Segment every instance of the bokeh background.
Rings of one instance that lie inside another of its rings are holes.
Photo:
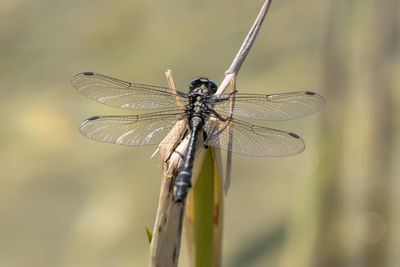
[[[115,1],[1,0],[0,5],[0,191],[0,267],[147,266],[149,247],[144,227],[153,228],[158,200],[161,172],[159,159],[149,159],[155,147],[128,147],[98,143],[79,135],[78,124],[89,116],[103,114],[129,114],[129,111],[110,108],[80,95],[70,84],[72,76],[83,71],[92,71],[131,81],[167,86],[164,70],[172,69],[178,89],[186,90],[189,81],[196,76],[208,76],[219,84],[262,5],[261,0],[233,1],[160,1],[119,0]],[[323,111],[307,118],[265,125],[295,132],[305,139],[307,147],[303,154],[288,158],[253,158],[234,155],[231,188],[225,202],[223,256],[223,266],[336,267],[400,267],[400,139],[399,108],[400,102],[399,25],[400,9],[398,0],[289,0],[273,2],[258,38],[238,76],[239,92],[272,93],[305,90],[315,91],[326,97],[327,105]],[[183,243],[180,266],[188,266],[187,245]]]

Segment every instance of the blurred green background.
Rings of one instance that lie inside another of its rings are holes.
[[[144,227],[153,228],[158,200],[161,172],[159,159],[149,159],[156,147],[128,147],[99,143],[79,135],[78,124],[91,115],[131,113],[102,105],[79,94],[70,85],[71,76],[83,71],[92,71],[131,81],[167,86],[164,71],[172,68],[178,89],[185,91],[191,78],[202,75],[220,82],[254,20],[263,1],[258,0],[235,1],[157,1],[0,0],[0,124],[0,267],[146,266],[148,261],[148,244]],[[269,93],[310,90],[323,94],[328,104],[319,114],[293,121],[265,125],[295,132],[305,139],[307,147],[303,154],[288,158],[253,158],[234,155],[231,188],[225,202],[223,256],[224,266],[335,267],[400,267],[400,163],[399,107],[400,101],[399,26],[400,8],[397,0],[330,0],[280,1],[274,0],[256,42],[238,76],[239,92]],[[186,246],[183,242],[180,266],[188,266]]]

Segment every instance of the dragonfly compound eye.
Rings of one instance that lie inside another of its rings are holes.
[[[191,82],[190,80],[189,86],[190,90],[192,90],[200,86],[201,84],[202,83],[200,78],[197,78],[193,79]]]
[[[190,83],[190,87],[189,85],[190,90],[192,90],[199,87],[203,85],[204,86],[211,90],[214,94],[216,92],[217,88],[217,86],[215,82],[206,78],[194,78]]]
[[[217,85],[213,80],[209,80],[208,83],[208,87],[214,94],[217,90]]]

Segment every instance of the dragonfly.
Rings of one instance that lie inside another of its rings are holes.
[[[174,202],[184,202],[191,187],[192,170],[197,147],[200,142],[201,138],[205,147],[211,146],[249,156],[288,156],[297,154],[305,150],[305,144],[302,138],[294,133],[251,124],[236,117],[253,120],[273,121],[288,120],[307,116],[320,110],[325,104],[324,97],[314,92],[304,91],[274,94],[252,94],[235,92],[216,96],[217,86],[215,82],[206,78],[195,78],[189,84],[189,89],[188,93],[180,91],[172,92],[170,88],[123,81],[118,79],[91,72],[85,72],[75,75],[72,79],[72,85],[82,94],[106,105],[125,109],[140,110],[157,110],[149,113],[134,115],[93,116],[83,121],[80,125],[80,132],[87,137],[101,142],[132,146],[153,145],[159,144],[169,132],[177,121],[183,121],[185,128],[180,140],[189,135],[189,145],[183,156],[183,164],[174,182]],[[234,108],[230,107],[232,98],[234,98]],[[182,103],[182,107],[177,106],[177,99]]]

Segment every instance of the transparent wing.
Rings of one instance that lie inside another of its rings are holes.
[[[176,108],[176,97],[169,88],[160,87],[148,85],[127,82],[103,75],[90,72],[84,72],[73,77],[71,83],[77,90],[83,94],[104,104],[115,107],[129,109],[155,109]],[[177,91],[178,97],[185,97],[187,94]]]
[[[249,156],[288,156],[297,154],[303,151],[305,147],[304,141],[296,134],[284,131],[254,125],[235,119],[224,122],[219,120],[210,120],[207,121],[206,126],[207,138],[205,142],[206,145],[222,148],[222,149]],[[229,146],[230,127],[232,127],[232,142]]]
[[[81,123],[80,128],[80,132],[84,135],[90,138],[101,142],[135,146],[136,145],[142,145],[159,144],[169,132],[177,120],[184,119],[183,114],[178,111],[168,111],[162,112],[149,113],[141,115],[109,116],[96,116],[89,118]]]
[[[252,119],[271,120],[287,120],[306,116],[316,112],[324,106],[325,102],[322,96],[316,93],[307,91],[303,91],[299,92],[293,92],[287,93],[266,95],[254,94],[242,94],[236,93],[234,105],[233,114],[239,116]],[[218,112],[230,114],[230,100],[220,102],[216,102],[214,109]],[[225,95],[220,98],[228,98],[230,95]]]

